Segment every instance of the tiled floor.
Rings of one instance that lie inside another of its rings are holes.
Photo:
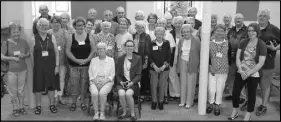
[[[191,109],[179,108],[178,103],[174,101],[165,106],[165,108],[163,111],[157,110],[154,111],[150,109],[150,103],[146,102],[142,104],[143,109],[142,110],[142,117],[138,120],[227,120],[227,118],[230,114],[232,105],[231,101],[224,100],[221,106],[221,116],[215,116],[212,114],[202,116],[198,114],[198,107],[196,103]],[[48,101],[47,96],[43,96],[43,106],[42,110],[43,110],[41,115],[35,115],[31,109],[28,109],[28,115],[17,117],[13,117],[11,113],[12,113],[12,106],[9,99],[9,95],[5,95],[5,97],[1,99],[1,120],[92,120],[93,115],[89,116],[78,107],[77,106],[77,111],[73,112],[69,111],[67,106],[58,106],[59,112],[56,114],[51,114],[47,105]],[[272,94],[271,101],[268,107],[268,111],[266,115],[259,117],[253,114],[252,120],[273,120],[280,121],[280,91],[274,88]],[[115,107],[112,112],[112,117],[107,116],[107,120],[117,120],[116,111],[116,102]],[[259,96],[257,98],[256,107],[261,104],[261,100]],[[243,120],[243,112],[238,112],[241,114],[237,120]],[[258,89],[258,95],[260,92]],[[130,120],[129,118],[125,120]],[[70,102],[70,100],[67,101]]]

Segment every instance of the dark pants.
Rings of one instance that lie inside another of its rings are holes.
[[[253,112],[254,110],[256,99],[256,91],[258,84],[260,81],[260,77],[250,77],[245,80],[242,80],[241,75],[238,73],[236,73],[235,78],[233,89],[232,95],[233,95],[232,101],[234,109],[239,107],[239,103],[240,99],[239,99],[242,88],[246,85],[247,82],[248,97],[248,101],[247,110],[249,112]]]
[[[150,77],[149,70],[147,67],[146,69],[142,70],[141,85],[141,95],[149,95],[150,93]]]

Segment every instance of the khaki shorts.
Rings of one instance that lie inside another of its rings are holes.
[[[260,72],[262,73],[261,76],[260,86],[262,90],[263,91],[269,88],[272,82],[273,78],[273,74],[274,70],[272,69],[264,69]]]

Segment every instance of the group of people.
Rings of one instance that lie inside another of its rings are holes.
[[[13,23],[9,25],[10,38],[1,44],[1,59],[9,62],[9,70],[7,74],[7,84],[13,107],[13,116],[28,114],[23,106],[24,94],[27,72],[27,66],[25,59],[31,57],[33,69],[33,93],[35,93],[36,105],[34,113],[40,115],[42,110],[41,103],[41,94],[47,91],[49,100],[49,108],[52,113],[58,113],[56,103],[67,104],[62,96],[64,91],[72,97],[71,111],[75,111],[78,96],[81,100],[81,109],[86,110],[89,105],[86,100],[90,93],[91,100],[95,111],[94,120],[105,120],[105,106],[108,94],[113,90],[118,93],[123,112],[117,119],[125,119],[128,104],[132,121],[136,120],[134,109],[134,96],[141,96],[141,100],[145,100],[143,96],[148,95],[147,99],[151,99],[151,109],[164,109],[164,104],[168,102],[167,96],[174,98],[180,98],[178,106],[190,109],[194,104],[195,90],[198,83],[200,60],[201,30],[202,22],[196,19],[197,9],[192,6],[188,11],[188,17],[177,16],[174,10],[161,17],[154,13],[150,13],[145,21],[144,11],[138,10],[135,15],[135,24],[132,24],[130,19],[126,18],[124,8],[120,6],[116,10],[117,17],[113,17],[113,12],[109,10],[104,11],[104,20],[96,19],[97,11],[93,8],[89,9],[88,18],[78,17],[71,22],[70,16],[66,13],[56,16],[49,16],[48,6],[42,5],[39,9],[41,16],[34,21],[32,42],[31,47],[20,36],[21,29],[20,25]],[[231,26],[232,18],[227,14],[223,19],[224,24],[217,24],[218,16],[214,13],[211,18],[208,92],[207,113],[213,112],[216,116],[220,115],[220,108],[226,85],[233,104],[233,110],[228,119],[233,120],[237,117],[241,91],[244,87],[246,94],[246,102],[242,105],[241,110],[247,110],[244,120],[251,120],[251,114],[254,110],[256,99],[256,90],[259,83],[262,90],[263,102],[257,109],[257,113],[262,114],[266,112],[274,66],[276,51],[280,49],[280,30],[269,22],[270,12],[265,9],[257,13],[258,23],[252,23],[247,26],[243,23],[244,16],[240,13],[236,14],[234,20],[235,26]]]

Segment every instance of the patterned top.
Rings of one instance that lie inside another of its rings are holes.
[[[95,41],[95,45],[99,43],[100,42],[105,42],[107,45],[108,46],[107,49],[106,55],[114,59],[116,58],[116,54],[115,53],[117,52],[115,38],[113,34],[109,33],[108,36],[105,35],[101,33],[99,33],[93,36],[93,37]],[[94,55],[94,57],[98,56],[97,51]]]
[[[64,30],[60,29],[59,32],[56,33],[52,32],[52,33],[54,36],[57,42],[58,49],[59,53],[59,64],[60,66],[64,66],[66,63],[66,59],[65,48],[67,40],[67,34],[66,30]]]
[[[225,39],[223,42],[215,42],[215,40],[214,40],[210,42],[210,51],[211,65],[215,67],[216,69],[215,75],[216,74],[228,74],[229,67],[228,64],[228,43]]]
[[[247,46],[244,52],[244,59],[241,63],[241,67],[243,71],[246,71],[255,67],[257,63],[256,63],[255,59],[256,53],[256,46],[252,47]],[[252,77],[259,77],[259,72],[257,72],[253,74]]]

